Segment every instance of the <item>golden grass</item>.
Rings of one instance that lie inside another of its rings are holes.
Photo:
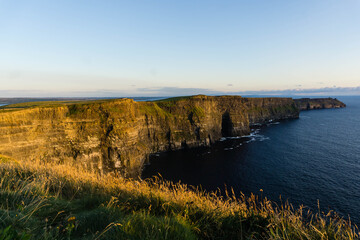
[[[128,239],[144,238],[149,239],[172,239],[176,237],[180,239],[276,239],[359,239],[359,232],[357,226],[351,225],[351,222],[343,219],[333,212],[325,213],[320,211],[313,213],[303,207],[295,209],[288,203],[278,206],[265,198],[261,199],[254,195],[247,197],[243,196],[239,198],[222,196],[215,192],[206,193],[197,189],[181,184],[176,184],[159,179],[144,181],[111,176],[102,176],[66,165],[51,165],[47,163],[35,162],[22,162],[15,164],[10,158],[0,157],[1,196],[6,195],[8,204],[2,204],[0,209],[6,216],[0,217],[4,229],[8,225],[18,232],[16,236],[26,233],[30,236],[41,236],[41,239],[117,239],[121,237]],[[14,211],[19,213],[21,217],[9,217]],[[100,224],[95,222],[101,217],[107,220]],[[95,214],[95,220],[90,220],[90,214]],[[15,222],[9,223],[8,218]],[[27,225],[30,221],[33,225]],[[150,234],[151,238],[145,238]],[[47,229],[52,226],[52,230]]]

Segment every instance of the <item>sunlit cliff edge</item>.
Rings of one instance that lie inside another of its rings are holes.
[[[238,136],[249,134],[251,125],[265,123],[270,120],[294,119],[299,117],[299,111],[305,109],[345,107],[343,103],[335,99],[302,99],[294,100],[290,98],[245,98],[238,96],[199,96],[173,98],[154,102],[136,102],[131,99],[124,99],[76,102],[49,102],[18,104],[10,105],[0,110],[0,153],[18,159],[37,160],[56,163],[65,163],[75,165],[80,165],[93,172],[106,173],[111,172],[125,176],[133,177],[138,176],[149,154],[162,151],[173,150],[189,147],[208,146],[223,137]]]

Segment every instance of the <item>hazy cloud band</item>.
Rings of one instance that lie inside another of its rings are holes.
[[[356,87],[328,87],[322,88],[300,89],[272,90],[246,91],[217,91],[212,89],[200,88],[163,87],[155,88],[138,88],[130,93],[128,90],[111,90],[81,91],[55,91],[33,90],[0,90],[0,97],[40,97],[139,97],[144,96],[148,97],[163,96],[181,96],[202,94],[209,95],[242,95],[247,96],[252,95],[267,96],[265,95],[274,96],[299,96],[297,95],[325,96],[360,95],[360,86]]]

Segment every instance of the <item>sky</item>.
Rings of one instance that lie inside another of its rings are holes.
[[[184,0],[180,1],[156,0],[130,1],[112,0],[103,1],[81,0],[42,1],[28,0],[0,0],[0,97],[114,97],[137,96],[166,96],[200,94],[275,94],[349,95],[360,94],[360,0],[274,0],[218,1]]]

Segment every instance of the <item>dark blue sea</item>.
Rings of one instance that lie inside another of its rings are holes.
[[[276,122],[253,129],[252,135],[236,139],[220,141],[212,147],[208,148],[182,150],[152,155],[149,163],[144,169],[143,178],[150,177],[159,173],[165,179],[197,186],[201,185],[204,190],[224,190],[225,185],[229,188],[233,188],[235,192],[242,192],[247,195],[254,193],[260,195],[260,189],[264,190],[262,195],[279,202],[279,195],[283,200],[287,200],[296,207],[302,204],[316,210],[318,199],[322,210],[326,211],[331,209],[336,211],[346,218],[350,215],[353,222],[360,225],[360,97],[338,97],[338,99],[346,103],[347,107],[343,109],[329,109],[305,111],[301,112],[299,119]]]

